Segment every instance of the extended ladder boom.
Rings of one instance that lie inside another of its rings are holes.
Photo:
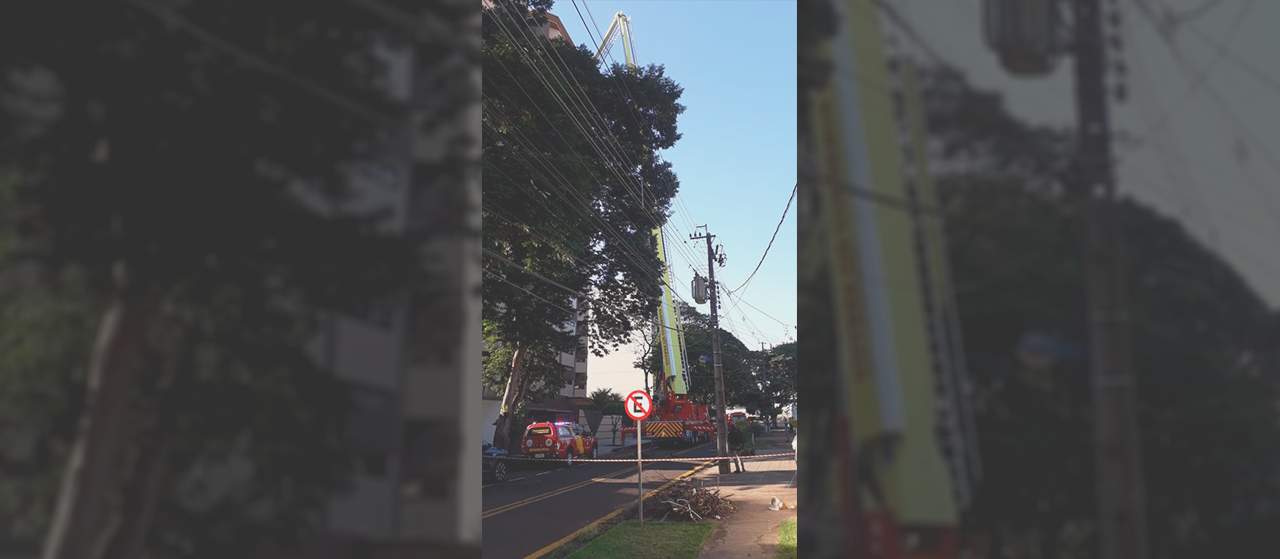
[[[658,256],[663,265],[661,306],[657,317],[658,335],[661,344],[663,359],[663,380],[661,384],[661,392],[681,396],[688,395],[689,375],[685,361],[686,351],[681,318],[671,285],[668,260],[665,249],[662,228],[658,227],[652,231],[657,243]],[[635,67],[633,34],[629,17],[622,12],[617,12],[602,40],[596,54],[597,62],[601,63],[608,54],[613,45],[620,37],[624,48],[625,60],[628,70]]]
[[[634,67],[634,45],[629,17],[622,12],[617,12],[608,30],[602,38],[596,54],[597,62],[601,63],[608,54],[615,42],[621,37],[623,41],[625,61],[628,68]]]

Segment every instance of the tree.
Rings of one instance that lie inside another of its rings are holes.
[[[709,325],[710,317],[702,314],[694,307],[681,304],[687,362],[690,375],[689,400],[702,405],[714,405],[715,397],[713,364],[699,360],[699,356],[711,356],[713,352]],[[744,404],[746,396],[751,390],[756,390],[752,361],[756,360],[751,350],[735,336],[722,328],[720,332],[722,373],[726,406],[740,406]],[[656,339],[652,343],[655,350],[647,353],[635,366],[652,376],[653,391],[659,390],[663,368],[660,344]]]
[[[603,410],[609,403],[623,403],[624,397],[611,389],[605,388],[598,388],[589,395],[598,408]]]
[[[793,341],[772,347],[765,355],[766,363],[763,369],[762,381],[764,385],[763,391],[768,397],[765,413],[778,414],[781,407],[795,402],[798,396],[798,342]]]
[[[45,558],[138,557],[143,549],[166,555],[243,556],[269,531],[300,534],[346,475],[337,441],[346,390],[312,362],[307,349],[320,310],[343,310],[379,320],[383,297],[426,282],[413,275],[415,241],[385,232],[379,215],[337,215],[304,203],[297,189],[331,207],[347,198],[349,165],[379,154],[402,109],[376,86],[384,72],[372,49],[396,38],[387,21],[346,3],[246,4],[217,0],[197,0],[181,4],[62,2],[0,8],[0,71],[14,78],[1,85],[5,99],[23,100],[0,111],[0,166],[9,180],[0,182],[6,210],[0,223],[4,275],[34,270],[58,292],[44,298],[53,335],[38,343],[77,349],[85,366],[59,365],[46,381],[83,391],[84,402],[28,413],[79,425],[49,441],[61,472],[61,482],[39,481],[52,518],[33,522],[46,534]],[[206,468],[232,455],[248,459],[255,473],[199,505],[177,498]],[[97,318],[92,348],[80,327],[60,326],[57,298]],[[254,507],[268,520],[241,514]]]
[[[484,246],[489,257],[485,259],[484,312],[487,340],[510,348],[507,373],[490,370],[485,377],[489,387],[504,396],[493,443],[503,446],[514,411],[532,398],[523,374],[534,373],[551,386],[550,372],[527,367],[529,360],[545,360],[548,355],[578,352],[578,334],[564,326],[589,307],[590,319],[583,329],[591,335],[590,350],[599,355],[628,343],[636,329],[654,314],[660,293],[660,263],[650,230],[664,223],[679,184],[670,166],[657,155],[679,139],[675,121],[684,108],[677,102],[683,90],[656,65],[632,70],[615,66],[602,74],[589,48],[538,38],[533,26],[541,23],[552,2],[527,3],[503,0],[486,10],[483,28],[484,110]]]
[[[1091,529],[1095,515],[1088,373],[1083,360],[1069,352],[1018,344],[1030,334],[1059,340],[1059,346],[1079,345],[1087,355],[1081,260],[1072,205],[1059,195],[1071,144],[1067,133],[1022,124],[1004,112],[996,96],[973,90],[955,75],[939,73],[931,75],[930,124],[941,151],[967,162],[966,169],[938,179],[951,234],[949,247],[957,276],[969,369],[978,392],[975,403],[985,475],[974,506],[964,519],[969,530],[987,535],[989,557],[1055,553],[1066,558],[1093,556]],[[1130,200],[1121,207],[1128,247],[1140,423],[1153,555],[1171,558],[1248,555],[1248,549],[1275,548],[1270,526],[1280,519],[1280,487],[1273,473],[1280,464],[1280,453],[1270,442],[1280,435],[1274,413],[1280,363],[1275,356],[1275,315],[1224,260],[1191,238],[1178,223]]]

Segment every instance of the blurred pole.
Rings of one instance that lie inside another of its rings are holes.
[[[1125,304],[1121,239],[1116,211],[1105,73],[1107,55],[1104,40],[1101,0],[1076,0],[1074,6],[1074,37],[1078,130],[1077,191],[1082,207],[1089,312],[1095,440],[1100,555],[1101,559],[1148,559],[1148,547],[1141,459],[1135,407],[1134,377],[1130,351],[1129,317]]]

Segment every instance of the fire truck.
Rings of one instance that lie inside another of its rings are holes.
[[[681,317],[675,298],[668,271],[662,228],[658,227],[652,232],[657,242],[658,255],[663,264],[661,305],[655,327],[656,335],[660,342],[663,359],[662,375],[654,390],[654,408],[649,418],[643,421],[644,434],[660,446],[675,444],[694,444],[710,440],[715,428],[707,406],[694,404],[688,398],[689,377]],[[619,11],[601,41],[596,56],[598,63],[602,61],[617,40],[622,38],[627,68],[634,68],[632,36],[629,17]],[[622,437],[624,442],[628,433],[635,434],[636,428],[629,418],[624,418]]]
[[[664,264],[662,298],[655,328],[663,358],[662,373],[653,394],[654,408],[649,418],[643,422],[644,435],[651,438],[658,446],[696,444],[712,440],[715,428],[708,407],[691,402],[688,397],[689,376],[682,324],[666,267],[667,261],[661,227],[652,231],[657,241],[658,256]],[[622,434],[624,442],[628,433],[635,434],[636,428],[629,418],[624,418]]]

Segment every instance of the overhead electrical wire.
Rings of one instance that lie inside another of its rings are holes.
[[[705,268],[697,263],[701,260],[694,257],[689,253],[687,248],[681,247],[680,243],[676,243],[670,242],[676,240],[670,235],[663,235],[668,238],[666,245],[668,248],[668,253],[670,254],[679,256],[685,260],[688,265],[696,272],[701,268]],[[561,107],[567,111],[572,111],[570,105],[576,103],[573,101],[565,98],[561,96],[556,94],[552,90],[553,96],[560,105],[561,103]],[[608,142],[601,142],[607,146],[603,149],[602,150],[601,146],[596,144],[592,141],[592,146],[599,156],[606,159],[609,157],[603,152],[608,151],[613,151],[607,148],[613,146],[608,146],[607,147]],[[507,26],[503,25],[499,22],[497,22],[502,28],[501,33],[507,36],[508,40],[514,40],[514,36],[511,31]],[[589,135],[589,132],[582,126],[582,122],[586,121],[580,121],[576,118],[573,118],[571,114],[570,117],[583,133]],[[583,116],[590,120],[587,116],[587,112],[582,105],[581,101],[578,101],[577,103],[579,111]],[[563,76],[565,74],[560,71],[559,67],[554,64],[554,62],[546,61],[547,65],[553,68]],[[553,89],[545,80],[541,80],[544,86],[551,90]],[[622,176],[617,177],[621,180],[624,187],[627,187],[627,182]],[[678,203],[684,206],[687,212],[687,204],[684,204],[682,199],[677,199]],[[629,188],[627,189],[630,190],[630,194],[634,197],[637,195],[636,191]],[[688,305],[689,303],[676,295],[677,298],[684,304]],[[628,88],[625,83],[620,86],[615,82],[615,87],[624,87]],[[676,225],[668,220],[668,226],[672,227],[676,227]],[[602,119],[599,114],[598,110],[593,112],[595,112],[595,116]],[[687,215],[681,215],[686,221],[690,221]],[[528,93],[526,90],[525,94],[532,102],[532,97],[528,95]],[[675,275],[672,270],[668,269],[668,273],[674,276]],[[674,295],[674,288],[669,285],[667,287],[672,290]],[[632,112],[635,113],[635,108],[632,106]],[[618,152],[614,151],[613,154],[618,156]],[[591,40],[595,41],[595,37],[593,35]],[[510,73],[509,69],[504,67],[504,70],[506,70]],[[643,189],[645,187],[641,184],[639,187]],[[615,142],[617,142],[617,138],[613,138]],[[641,198],[637,198],[637,202],[641,200]],[[633,117],[637,117],[639,116],[633,114]],[[590,10],[588,6],[588,13],[590,13]],[[587,104],[591,101],[586,100]],[[557,58],[559,56],[557,52],[556,54]],[[522,34],[525,30],[521,30]],[[637,123],[639,123],[638,117],[637,119]],[[562,64],[564,59],[561,59]],[[575,83],[577,78],[574,78]],[[659,153],[659,159],[661,156]],[[768,250],[766,249],[766,255]],[[581,18],[581,14],[579,11],[580,16]],[[534,48],[537,50],[537,47]],[[626,93],[630,93],[629,91]],[[655,218],[655,222],[657,221]],[[545,119],[545,112],[544,117]],[[575,6],[576,9],[576,3]],[[585,20],[584,23],[585,26]],[[775,234],[776,237],[776,231]]]
[[[773,243],[776,239],[778,233],[785,220],[791,206],[795,199],[798,188],[798,182],[794,187],[783,213],[772,235],[760,260],[753,271],[738,289],[728,291],[733,292],[741,289],[748,284],[758,271],[765,260]]]
[[[1251,130],[1222,97],[1213,84],[1205,81],[1203,73],[1195,76],[1195,83],[1202,85],[1216,110],[1236,127],[1242,136],[1250,142],[1256,144],[1256,137]],[[1165,38],[1175,59],[1184,71],[1189,73],[1193,72],[1185,58],[1170,39]],[[1254,5],[1254,0],[1247,0],[1241,7],[1232,25],[1233,32],[1245,20],[1249,10]],[[1280,212],[1277,212],[1274,201],[1268,200],[1263,191],[1256,192],[1267,211],[1271,213],[1276,222],[1280,225]],[[1279,177],[1280,175],[1280,163],[1270,150],[1260,149],[1264,160]],[[1223,53],[1227,48],[1224,42],[1218,41],[1212,45],[1217,53]],[[1257,181],[1246,181],[1251,188],[1258,189]],[[1152,15],[1144,11],[1153,24],[1159,26],[1160,22],[1154,21]]]
[[[550,55],[544,56],[547,66],[554,69],[559,75],[562,81],[566,83],[572,82],[576,87],[566,88],[577,100],[577,105],[581,112],[584,122],[591,119],[587,109],[588,105],[596,118],[596,122],[601,130],[614,142],[611,146],[605,138],[600,138],[603,145],[610,150],[618,163],[623,163],[626,158],[622,155],[621,143],[613,134],[608,124],[589,97],[581,92],[582,87],[575,76],[566,70],[568,65],[554,48],[546,49],[548,45],[531,35],[532,32],[517,25],[518,29],[524,38],[529,39],[528,43],[533,45],[532,51],[542,58],[544,53],[551,52],[566,69],[562,69],[550,60]],[[613,169],[620,181],[620,185],[630,193],[640,205],[641,209],[649,215],[654,227],[661,227],[661,222],[650,209],[644,206],[644,198],[641,194],[646,188],[643,183],[632,178],[633,184],[615,169]],[[540,73],[536,73],[547,88],[560,103],[576,126],[590,139],[591,135],[572,113],[568,105],[548,82],[542,78]],[[501,27],[506,36],[516,44],[520,43],[499,18],[491,18]],[[602,158],[608,160],[603,150],[592,141],[593,147]],[[507,6],[501,5],[500,9],[504,10],[513,15]]]
[[[600,49],[600,42],[605,38],[588,5],[585,0],[582,6],[586,8],[592,24],[588,24],[577,4],[577,0],[573,0],[573,4],[578,15],[592,42],[598,53]],[[680,192],[676,192],[675,203],[684,211],[674,212],[683,219],[690,230],[697,229],[691,217],[691,213]],[[629,100],[635,98],[625,81],[612,80],[614,87],[618,89],[619,93]],[[630,112],[633,120],[639,129],[644,129],[645,127],[640,118],[639,111],[633,104],[629,104]],[[701,271],[705,276],[706,268],[694,263],[700,261],[695,257],[686,259],[695,272]],[[683,239],[681,243],[673,245],[677,251],[684,250],[682,255],[689,257],[687,250],[682,248],[682,244],[687,245]],[[611,52],[606,52],[605,56],[616,66],[618,65]],[[600,36],[599,42],[591,32],[592,25]],[[668,164],[661,153],[656,153],[661,163]],[[666,225],[679,229],[675,224],[668,220]],[[632,48],[632,54],[636,53]]]

